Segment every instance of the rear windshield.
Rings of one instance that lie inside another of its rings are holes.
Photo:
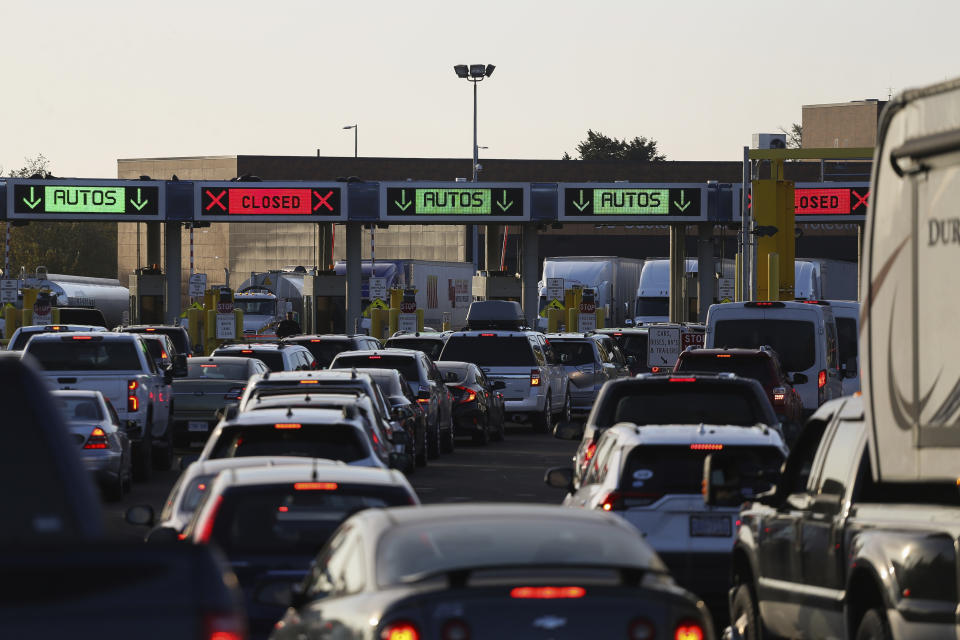
[[[551,339],[550,344],[557,355],[561,360],[562,364],[571,366],[591,364],[595,362],[593,346],[592,341],[570,341]],[[564,355],[568,356],[566,360],[562,359]]]
[[[277,429],[272,425],[256,425],[233,427],[224,430],[210,454],[210,459],[256,456],[296,456],[333,459],[351,462],[367,457],[368,448],[361,433],[349,425],[319,425],[301,424],[300,428]]]
[[[609,427],[619,422],[628,422],[640,425],[687,424],[721,424],[741,426],[751,426],[758,423],[771,425],[777,423],[771,410],[767,411],[762,403],[770,404],[765,397],[758,396],[752,388],[743,384],[716,384],[708,382],[665,382],[637,384],[618,385],[603,397],[596,423],[601,428]]]
[[[835,320],[838,332],[839,346],[840,364],[845,365],[848,359],[852,357],[856,357],[858,353],[858,340],[856,324],[856,319],[852,318],[844,318],[836,317]]]
[[[46,371],[106,370],[129,371],[141,371],[141,365],[137,352],[137,345],[131,341],[62,340],[34,341],[29,343],[26,351],[36,358]]]
[[[162,359],[165,355],[169,358],[169,354],[164,354],[163,346],[159,340],[146,339],[144,343],[150,356],[156,360]]]
[[[385,346],[388,348],[399,348],[423,351],[433,360],[437,360],[444,346],[444,342],[439,339],[409,338],[394,338],[388,340]]]
[[[332,361],[339,353],[355,349],[351,341],[347,340],[332,340],[314,341],[310,339],[303,339],[305,340],[286,341],[303,346],[309,350],[312,354],[317,363],[318,368],[328,368]]]
[[[69,422],[85,420],[98,421],[103,420],[103,413],[99,404],[93,397],[73,396],[57,396],[56,401],[60,408],[62,414]]]
[[[815,326],[813,322],[801,320],[753,319],[717,321],[714,331],[713,344],[717,348],[730,347],[756,348],[765,345],[772,347],[780,357],[782,366],[785,371],[796,372],[805,371],[816,365],[816,353]]]
[[[481,367],[530,367],[537,366],[529,340],[525,337],[493,336],[453,336],[447,342],[440,356],[441,360],[469,362]]]
[[[410,382],[415,385],[420,385],[420,376],[416,358],[407,356],[373,355],[354,355],[347,354],[337,357],[330,367],[335,369],[350,368],[372,368],[397,370]]]
[[[59,321],[65,324],[81,324],[106,327],[107,325],[102,312],[98,309],[86,308],[61,308],[59,311]]]
[[[441,362],[436,363],[443,377],[445,383],[455,383],[460,384],[466,382],[470,368],[469,365],[458,364],[454,365],[447,363]]]
[[[637,366],[647,367],[648,345],[648,334],[643,334],[626,334],[613,336],[625,356],[635,356]]]
[[[627,507],[633,499],[638,505],[651,502],[666,494],[700,494],[702,489],[703,465],[706,455],[714,452],[710,450],[694,450],[689,446],[647,446],[641,445],[633,448],[628,455],[620,481],[620,489],[633,495],[627,495]],[[773,447],[725,447],[723,451],[724,455],[735,455],[742,463],[773,471],[778,469],[784,458],[779,450]]]
[[[177,352],[187,354],[191,353],[186,335],[182,328],[153,328],[150,332],[145,329],[137,329],[129,330],[126,332],[145,334],[160,334],[169,336]]]
[[[698,354],[694,352],[681,355],[677,365],[677,371],[692,372],[706,372],[710,373],[729,372],[742,377],[751,378],[756,380],[766,387],[775,386],[776,382],[769,359],[765,357],[749,356],[742,356],[730,354]]]
[[[284,371],[284,364],[282,355],[279,351],[267,350],[230,350],[232,351],[220,353],[215,355],[228,355],[232,357],[240,357],[255,358],[260,360],[272,371]]]
[[[225,364],[196,362],[188,361],[188,378],[240,380],[245,380],[249,377],[248,370],[248,365],[245,363],[233,363]]]
[[[381,391],[384,396],[395,396],[404,395],[404,391],[400,386],[400,378],[387,372],[382,370],[372,371],[367,367],[364,373],[370,375]]]
[[[314,554],[325,542],[342,521],[352,514],[363,509],[407,505],[412,502],[405,490],[399,487],[368,485],[347,485],[332,483],[317,483],[317,486],[336,488],[304,489],[291,484],[243,487],[232,487],[224,492],[223,501],[217,512],[211,538],[227,553]]]

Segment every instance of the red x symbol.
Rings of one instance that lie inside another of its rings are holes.
[[[862,195],[851,189],[851,193],[857,200],[851,208],[851,212],[861,205],[866,209],[868,204],[867,201],[869,197],[869,191]]]
[[[221,202],[222,198],[226,195],[227,191],[225,190],[221,191],[219,195],[215,196],[210,190],[206,190],[206,195],[213,200],[206,206],[205,210],[209,211],[213,206],[218,205],[225,213],[227,210],[226,206]]]
[[[313,191],[313,193],[318,199],[317,204],[313,207],[313,211],[319,210],[320,206],[325,206],[330,212],[334,211],[333,207],[328,203],[328,199],[334,194],[333,190],[330,190],[325,196],[321,196],[317,191]]]

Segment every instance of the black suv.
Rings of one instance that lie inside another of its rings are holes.
[[[425,332],[410,333],[406,332],[401,333],[399,331],[386,341],[385,348],[392,348],[409,349],[422,351],[426,354],[433,360],[438,360],[444,346],[452,332],[433,333]]]
[[[306,348],[313,354],[317,368],[328,368],[336,356],[341,352],[348,351],[379,349],[383,347],[377,338],[361,334],[352,335],[336,334],[314,334],[312,335],[299,335],[283,339],[283,344],[296,344]]]
[[[160,334],[168,336],[172,342],[177,353],[192,355],[193,351],[191,348],[189,335],[187,329],[181,326],[169,325],[131,325],[129,326],[116,328],[115,331],[150,335],[151,334]]]

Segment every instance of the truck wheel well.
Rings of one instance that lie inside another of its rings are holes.
[[[866,612],[874,608],[885,611],[886,605],[882,591],[875,578],[866,570],[860,569],[852,575],[846,590],[847,601],[846,608],[846,620],[848,632],[848,637],[852,637],[856,632],[861,620]]]
[[[732,565],[732,583],[735,587],[740,584],[745,584],[749,586],[751,590],[755,589],[754,578],[752,568],[745,552],[738,548],[733,551]]]

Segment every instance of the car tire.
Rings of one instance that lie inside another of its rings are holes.
[[[432,433],[428,438],[427,455],[428,459],[436,459],[440,457],[441,445],[441,438],[439,420],[439,416],[434,430],[435,436]]]
[[[534,432],[545,433],[549,431],[552,420],[552,405],[550,395],[547,396],[544,402],[544,409],[542,415],[534,415],[531,421]]]
[[[415,466],[424,467],[427,465],[427,434],[426,429],[423,430],[423,436],[419,445],[415,445]]]
[[[764,628],[753,592],[748,584],[740,584],[736,589],[730,605],[730,624],[743,640],[759,640],[771,638]]]
[[[150,480],[152,468],[152,444],[150,434],[150,425],[145,426],[145,433],[142,440],[132,445],[133,461],[133,480],[140,482],[146,482]]]
[[[892,636],[890,628],[885,615],[880,609],[875,608],[867,611],[861,619],[860,623],[857,628],[855,640],[892,640]]]
[[[486,416],[483,429],[478,432],[474,432],[473,437],[473,443],[478,446],[484,446],[490,441],[489,424],[489,416]]]
[[[166,432],[161,443],[153,443],[152,463],[155,470],[162,471],[167,471],[171,469],[173,465],[174,453],[172,433],[172,428],[168,422]]]
[[[124,484],[122,472],[121,468],[117,473],[116,478],[110,480],[103,485],[103,493],[105,501],[110,502],[118,502],[123,499],[124,491]]]
[[[551,431],[556,436],[558,429],[562,426],[568,424],[572,421],[572,416],[571,399],[568,392],[565,396],[563,407],[555,422],[551,419],[552,427]]]

